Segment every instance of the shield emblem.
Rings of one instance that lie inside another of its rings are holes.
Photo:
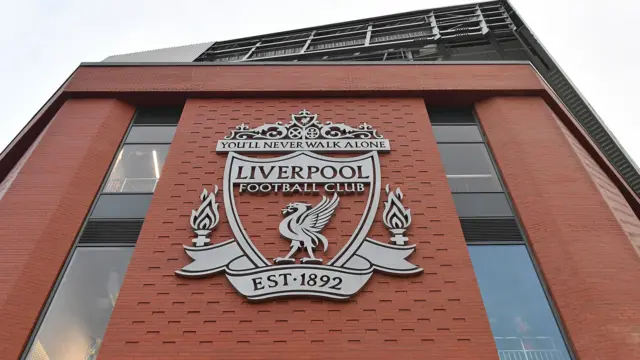
[[[282,192],[290,197],[276,196],[286,202],[297,196],[298,199],[305,194],[332,192],[357,191],[359,183],[365,193],[358,196],[367,198],[362,214],[347,242],[329,238],[331,244],[342,245],[341,249],[334,249],[332,258],[326,265],[341,266],[347,263],[365,239],[374,219],[380,197],[380,174],[379,161],[377,152],[372,152],[356,157],[329,157],[310,152],[302,151],[278,157],[264,158],[249,157],[229,152],[225,169],[223,189],[224,203],[229,223],[238,244],[253,266],[262,267],[272,265],[271,259],[264,254],[252,238],[260,229],[254,229],[254,235],[247,231],[250,227],[248,218],[241,213],[243,207],[238,197],[251,197]],[[318,201],[316,196],[306,196],[305,200],[312,203]],[[278,235],[273,222],[269,222],[271,232]],[[264,228],[259,236],[267,236]],[[245,204],[252,201],[243,200]]]
[[[242,123],[217,144],[216,152],[228,154],[223,179],[223,199],[226,216],[234,238],[221,242],[211,240],[210,235],[218,223],[217,185],[210,193],[205,188],[201,194],[202,205],[192,212],[191,225],[197,237],[192,240],[194,246],[185,246],[186,253],[194,261],[175,272],[178,276],[201,277],[223,272],[237,291],[252,300],[291,296],[314,296],[332,299],[347,299],[361,289],[375,271],[393,275],[413,275],[423,271],[405,259],[415,250],[415,245],[407,244],[408,238],[403,235],[411,223],[410,211],[402,204],[403,195],[399,188],[394,192],[386,185],[387,199],[384,204],[383,222],[393,236],[385,243],[367,237],[375,218],[380,199],[381,179],[378,152],[389,152],[390,144],[371,125],[364,123],[355,128],[345,124],[321,123],[315,114],[304,110],[293,115],[289,123],[276,122],[251,128]],[[238,153],[288,153],[277,157],[249,157]],[[364,155],[327,157],[318,152],[359,153]],[[298,261],[300,251],[303,257]]]

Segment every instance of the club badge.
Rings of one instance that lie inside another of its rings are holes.
[[[390,238],[374,240],[368,236],[378,210],[382,190],[379,153],[390,152],[390,143],[366,122],[354,128],[345,124],[321,123],[317,115],[303,109],[286,123],[280,122],[250,128],[243,123],[217,144],[217,153],[227,155],[221,197],[217,185],[210,191],[202,190],[200,207],[192,212],[190,222],[196,237],[192,239],[192,246],[185,246],[186,253],[194,261],[175,272],[180,277],[202,277],[224,273],[237,291],[251,300],[261,300],[279,297],[302,296],[336,299],[347,299],[362,288],[375,271],[396,276],[421,274],[423,270],[406,260],[415,249],[405,234],[411,223],[411,213],[402,203],[404,195],[399,188],[392,190],[388,184],[384,188],[386,198],[383,202],[383,223],[390,233]],[[303,194],[303,200],[290,202],[278,208],[266,209],[266,213],[277,212],[283,216],[277,228],[263,231],[278,232],[283,246],[288,242],[289,250],[285,255],[268,258],[258,248],[243,223],[237,198],[268,195],[285,198]],[[328,226],[346,217],[353,218],[353,214],[341,211],[340,204],[354,197],[363,198],[364,208],[354,231],[330,259],[325,257],[327,250],[339,241],[325,234]],[[214,231],[220,220],[218,200],[220,196],[234,238],[218,242]],[[330,153],[353,153],[353,157],[329,157]],[[248,154],[285,154],[274,157],[252,157]]]

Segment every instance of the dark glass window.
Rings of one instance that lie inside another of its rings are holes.
[[[49,359],[81,360],[95,359],[117,298],[132,253],[134,248],[77,248],[36,336],[27,356],[28,360]]]
[[[484,144],[438,144],[442,162],[445,168],[449,184],[452,192],[501,192],[502,188],[498,180],[491,160]]]
[[[473,109],[470,107],[438,107],[428,106],[428,113],[430,120],[432,124],[454,124],[466,123],[475,124],[476,122],[475,118],[473,114]]]
[[[122,147],[103,192],[145,192],[150,193],[154,191],[168,152],[169,145],[134,145],[130,144]]]
[[[433,126],[433,131],[437,142],[446,142],[469,143],[482,143],[483,139],[481,135],[477,126],[454,126],[440,125],[438,126]]]
[[[134,118],[133,123],[135,125],[177,125],[182,111],[182,106],[177,107],[159,107],[139,108]]]
[[[459,217],[507,217],[514,216],[512,212],[506,197],[503,193],[455,193],[453,196],[454,203]]]
[[[499,353],[501,359],[542,359],[565,360],[570,359],[567,349],[530,258],[524,245],[470,245],[469,250],[487,314]]]
[[[175,134],[176,128],[175,126],[133,126],[131,129],[125,141],[127,143],[171,143],[172,140]]]
[[[146,214],[152,198],[152,194],[129,194],[123,195],[113,194],[115,195],[102,194],[99,198],[91,214],[91,218],[139,219],[143,219]]]

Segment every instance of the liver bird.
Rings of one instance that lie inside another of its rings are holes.
[[[302,259],[301,263],[322,263],[322,259],[314,257],[314,250],[321,242],[323,246],[323,251],[327,251],[328,241],[321,233],[336,210],[339,200],[336,193],[333,197],[330,201],[326,196],[314,207],[309,204],[296,202],[288,204],[281,212],[287,217],[280,223],[279,230],[282,236],[291,241],[291,250],[284,258],[280,257],[274,259],[275,264],[294,263],[296,259],[290,258],[301,248],[305,248],[309,256]]]

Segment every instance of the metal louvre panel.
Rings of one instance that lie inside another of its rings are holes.
[[[589,109],[586,104],[564,76],[559,70],[554,70],[546,76],[549,83],[570,111],[599,146],[601,150],[609,160],[625,179],[634,192],[640,193],[640,176],[633,165],[617,145],[613,139],[602,126],[599,121]]]
[[[292,54],[299,52],[304,47],[301,45],[296,47],[274,48],[270,48],[263,50],[259,51],[255,51],[251,56],[251,58],[259,58],[277,56]],[[239,59],[244,58],[244,54],[238,58]],[[222,61],[222,58],[218,58],[217,61]]]
[[[482,241],[523,241],[522,235],[518,226],[514,218],[460,218],[460,221],[465,238],[467,242]]]
[[[417,29],[411,30],[398,31],[394,33],[388,33],[377,35],[371,35],[371,43],[385,42],[398,40],[432,35],[431,31],[427,29]]]
[[[135,244],[139,235],[144,220],[125,220],[99,221],[93,220],[88,222],[79,240],[79,244],[96,244],[100,243],[104,244],[115,243],[120,243]]]

